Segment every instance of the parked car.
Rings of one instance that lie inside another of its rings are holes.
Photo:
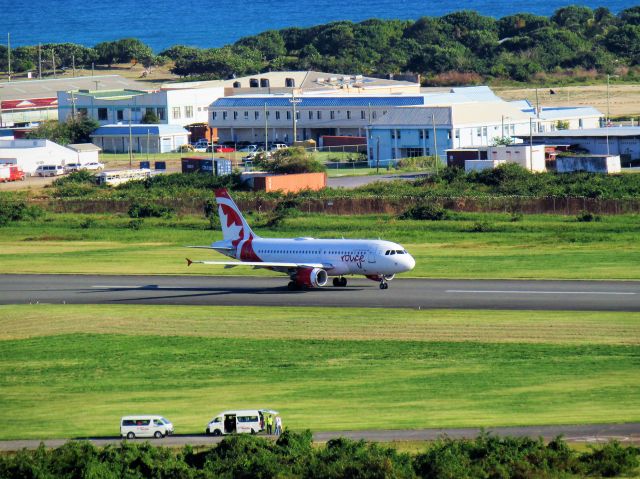
[[[211,145],[211,144],[208,140],[204,139],[199,139],[196,143],[192,144],[195,151],[201,152],[205,152]]]
[[[248,153],[254,152],[258,150],[258,145],[254,144],[249,144],[251,145],[248,145],[238,149],[238,151],[243,152],[250,152]]]
[[[211,145],[213,146],[209,146],[206,150],[207,152],[211,152],[213,147],[215,153],[223,153],[234,152],[236,151],[234,147],[230,146],[220,145]]]
[[[285,144],[281,143],[275,143],[270,145],[269,151],[273,151],[272,152],[287,148],[289,147]]]
[[[276,411],[265,409],[259,410],[241,410],[225,411],[218,414],[208,423],[205,430],[205,434],[217,436],[228,434],[234,434],[246,433],[255,434],[263,430],[265,426],[265,414],[274,416],[280,413]]]
[[[154,437],[159,439],[174,433],[174,427],[172,423],[164,417],[156,415],[134,415],[130,416],[125,416],[121,418],[120,427],[120,436],[125,437],[129,439],[133,439],[137,437]]]
[[[63,165],[41,165],[36,168],[34,175],[44,177],[51,176],[57,176],[65,174]]]
[[[81,165],[80,169],[96,171],[100,171],[104,169],[105,165],[103,163],[99,162],[90,162]]]
[[[82,165],[81,163],[69,163],[64,166],[65,173],[69,173],[78,171],[81,169]]]

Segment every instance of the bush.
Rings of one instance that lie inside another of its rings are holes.
[[[490,232],[496,231],[496,226],[491,223],[487,221],[478,221],[473,224],[469,230],[469,232],[477,233],[481,233]]]
[[[171,208],[161,205],[149,203],[139,203],[135,202],[131,204],[128,213],[129,217],[134,218],[163,217],[171,217],[174,212]]]
[[[397,168],[402,169],[435,169],[436,163],[436,158],[431,156],[424,156],[420,157],[403,158],[397,162]]]
[[[273,154],[271,160],[261,157],[256,161],[258,167],[272,173],[279,174],[290,174],[303,173],[322,172],[326,171],[326,167],[320,162],[314,158],[313,154],[309,153],[301,147],[290,147],[292,148],[281,149]]]
[[[617,441],[613,441],[599,447],[595,447],[588,453],[583,454],[580,458],[580,462],[584,465],[586,474],[591,476],[612,477],[630,473],[640,465],[639,459],[640,451],[637,447],[624,447]]]
[[[40,218],[44,213],[41,207],[29,205],[23,200],[15,200],[0,198],[0,227],[5,226],[12,222]]]
[[[439,205],[429,201],[423,201],[410,208],[400,215],[400,219],[426,220],[431,221],[439,221],[448,219],[450,215],[449,211]]]
[[[127,228],[134,230],[140,230],[143,225],[144,220],[141,218],[135,218],[131,220],[130,220],[128,224],[127,223]]]
[[[582,211],[576,216],[576,220],[579,222],[588,222],[599,221],[601,220],[600,216],[594,215],[593,213],[586,211]]]

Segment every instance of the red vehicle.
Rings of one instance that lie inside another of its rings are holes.
[[[24,173],[21,168],[16,165],[8,165],[0,165],[0,182],[20,181],[24,181],[25,177]]]
[[[236,151],[234,147],[225,145],[215,145],[207,147],[207,152],[211,152],[211,148],[213,147],[214,148],[214,152],[219,153],[225,153],[234,152]]]

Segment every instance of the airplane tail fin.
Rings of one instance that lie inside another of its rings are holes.
[[[259,238],[251,229],[236,204],[230,196],[228,191],[224,188],[214,190],[218,207],[218,211],[222,229],[224,241],[229,241],[236,247],[242,241],[251,238]]]

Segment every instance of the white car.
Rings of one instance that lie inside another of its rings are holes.
[[[254,144],[250,144],[239,149],[237,150],[241,152],[245,152],[252,153],[258,151],[258,146]]]
[[[81,165],[80,169],[96,171],[100,171],[104,169],[105,165],[103,163],[97,162],[90,162]]]
[[[82,168],[82,164],[80,163],[69,163],[64,166],[64,169],[66,173],[69,173],[78,171]]]
[[[174,427],[172,423],[164,417],[155,415],[134,415],[132,416],[125,416],[121,418],[120,427],[120,436],[129,439],[133,439],[137,437],[154,437],[158,439],[174,433]]]
[[[206,152],[207,148],[211,146],[211,143],[208,141],[203,139],[199,139],[196,143],[193,144],[194,151],[201,152]]]

